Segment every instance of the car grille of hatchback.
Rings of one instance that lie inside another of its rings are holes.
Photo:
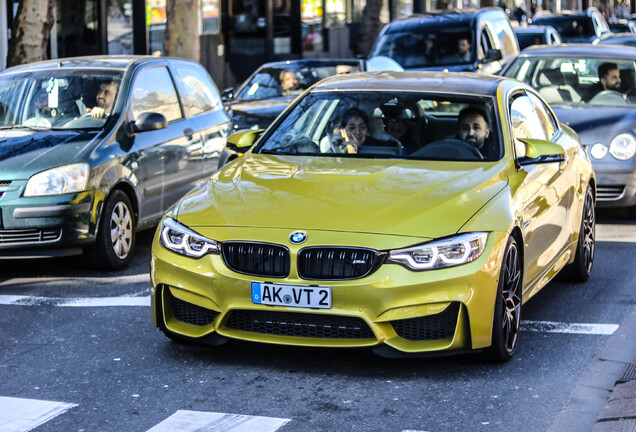
[[[415,318],[390,321],[397,335],[407,340],[416,341],[446,339],[451,338],[455,332],[460,306],[459,302],[453,302],[443,311],[437,314]]]
[[[261,243],[223,242],[221,248],[223,258],[226,265],[232,270],[236,272],[250,275],[268,277],[285,277],[289,275],[290,267],[290,257],[289,250],[285,247],[280,245]]]
[[[298,258],[298,271],[300,276],[305,279],[324,280],[342,280],[360,278],[368,275],[374,271],[380,262],[379,255],[376,251],[367,249],[350,248],[340,247],[313,247],[300,250]]]
[[[167,289],[166,293],[167,300],[169,300],[173,317],[177,320],[185,323],[197,326],[206,326],[212,323],[219,313],[215,311],[208,309],[186,302],[175,297]]]
[[[59,239],[61,235],[61,228],[51,228],[49,229],[0,229],[0,245],[8,245],[37,244],[51,242]]]
[[[622,185],[606,186],[608,185],[597,185],[597,198],[599,201],[612,200],[617,200],[623,195],[624,191],[624,186]]]
[[[375,338],[374,334],[365,321],[359,318],[353,317],[286,312],[235,310],[230,313],[224,327],[230,329],[271,335],[316,338],[341,339],[364,339]]]

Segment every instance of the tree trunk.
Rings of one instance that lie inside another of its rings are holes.
[[[11,37],[9,41],[7,60],[7,66],[13,66],[43,60],[47,58],[47,47],[49,42],[51,29],[53,25],[54,15],[55,0],[22,0],[19,4],[16,17],[13,22]]]
[[[355,55],[369,56],[368,55],[383,25],[379,19],[383,1],[381,0],[367,0],[363,13],[362,19],[358,36],[358,41]]]
[[[200,58],[199,17],[198,0],[172,0],[166,2],[166,26],[164,46],[164,55],[183,58],[199,62]]]

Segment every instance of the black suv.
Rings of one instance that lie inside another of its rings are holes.
[[[476,10],[455,10],[419,15],[397,20],[384,27],[371,50],[370,57],[379,56],[386,56],[395,60],[406,70],[484,71],[490,73],[497,73],[506,64],[512,61],[519,53],[518,42],[508,18],[502,9],[493,7]],[[459,51],[466,50],[462,55]]]

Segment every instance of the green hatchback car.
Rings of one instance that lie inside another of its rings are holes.
[[[0,74],[0,260],[62,256],[85,253],[96,267],[114,270],[123,268],[130,262],[137,230],[156,224],[165,211],[184,194],[215,171],[227,136],[229,121],[216,86],[205,69],[199,64],[185,60],[142,56],[93,56],[46,61],[8,69]]]

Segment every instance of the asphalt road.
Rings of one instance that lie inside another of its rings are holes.
[[[581,374],[592,364],[615,329],[636,304],[632,282],[636,277],[636,222],[604,212],[599,217],[601,237],[611,241],[598,241],[594,273],[588,282],[580,285],[554,281],[524,307],[521,345],[513,360],[506,364],[492,364],[477,355],[424,359],[382,359],[366,349],[348,350],[307,349],[232,342],[218,348],[173,343],[152,326],[147,300],[151,231],[141,233],[132,267],[119,274],[94,272],[80,258],[0,263],[0,432],[16,432],[36,427],[36,432],[83,431],[115,432],[214,431],[510,431],[545,431],[567,402]]]

